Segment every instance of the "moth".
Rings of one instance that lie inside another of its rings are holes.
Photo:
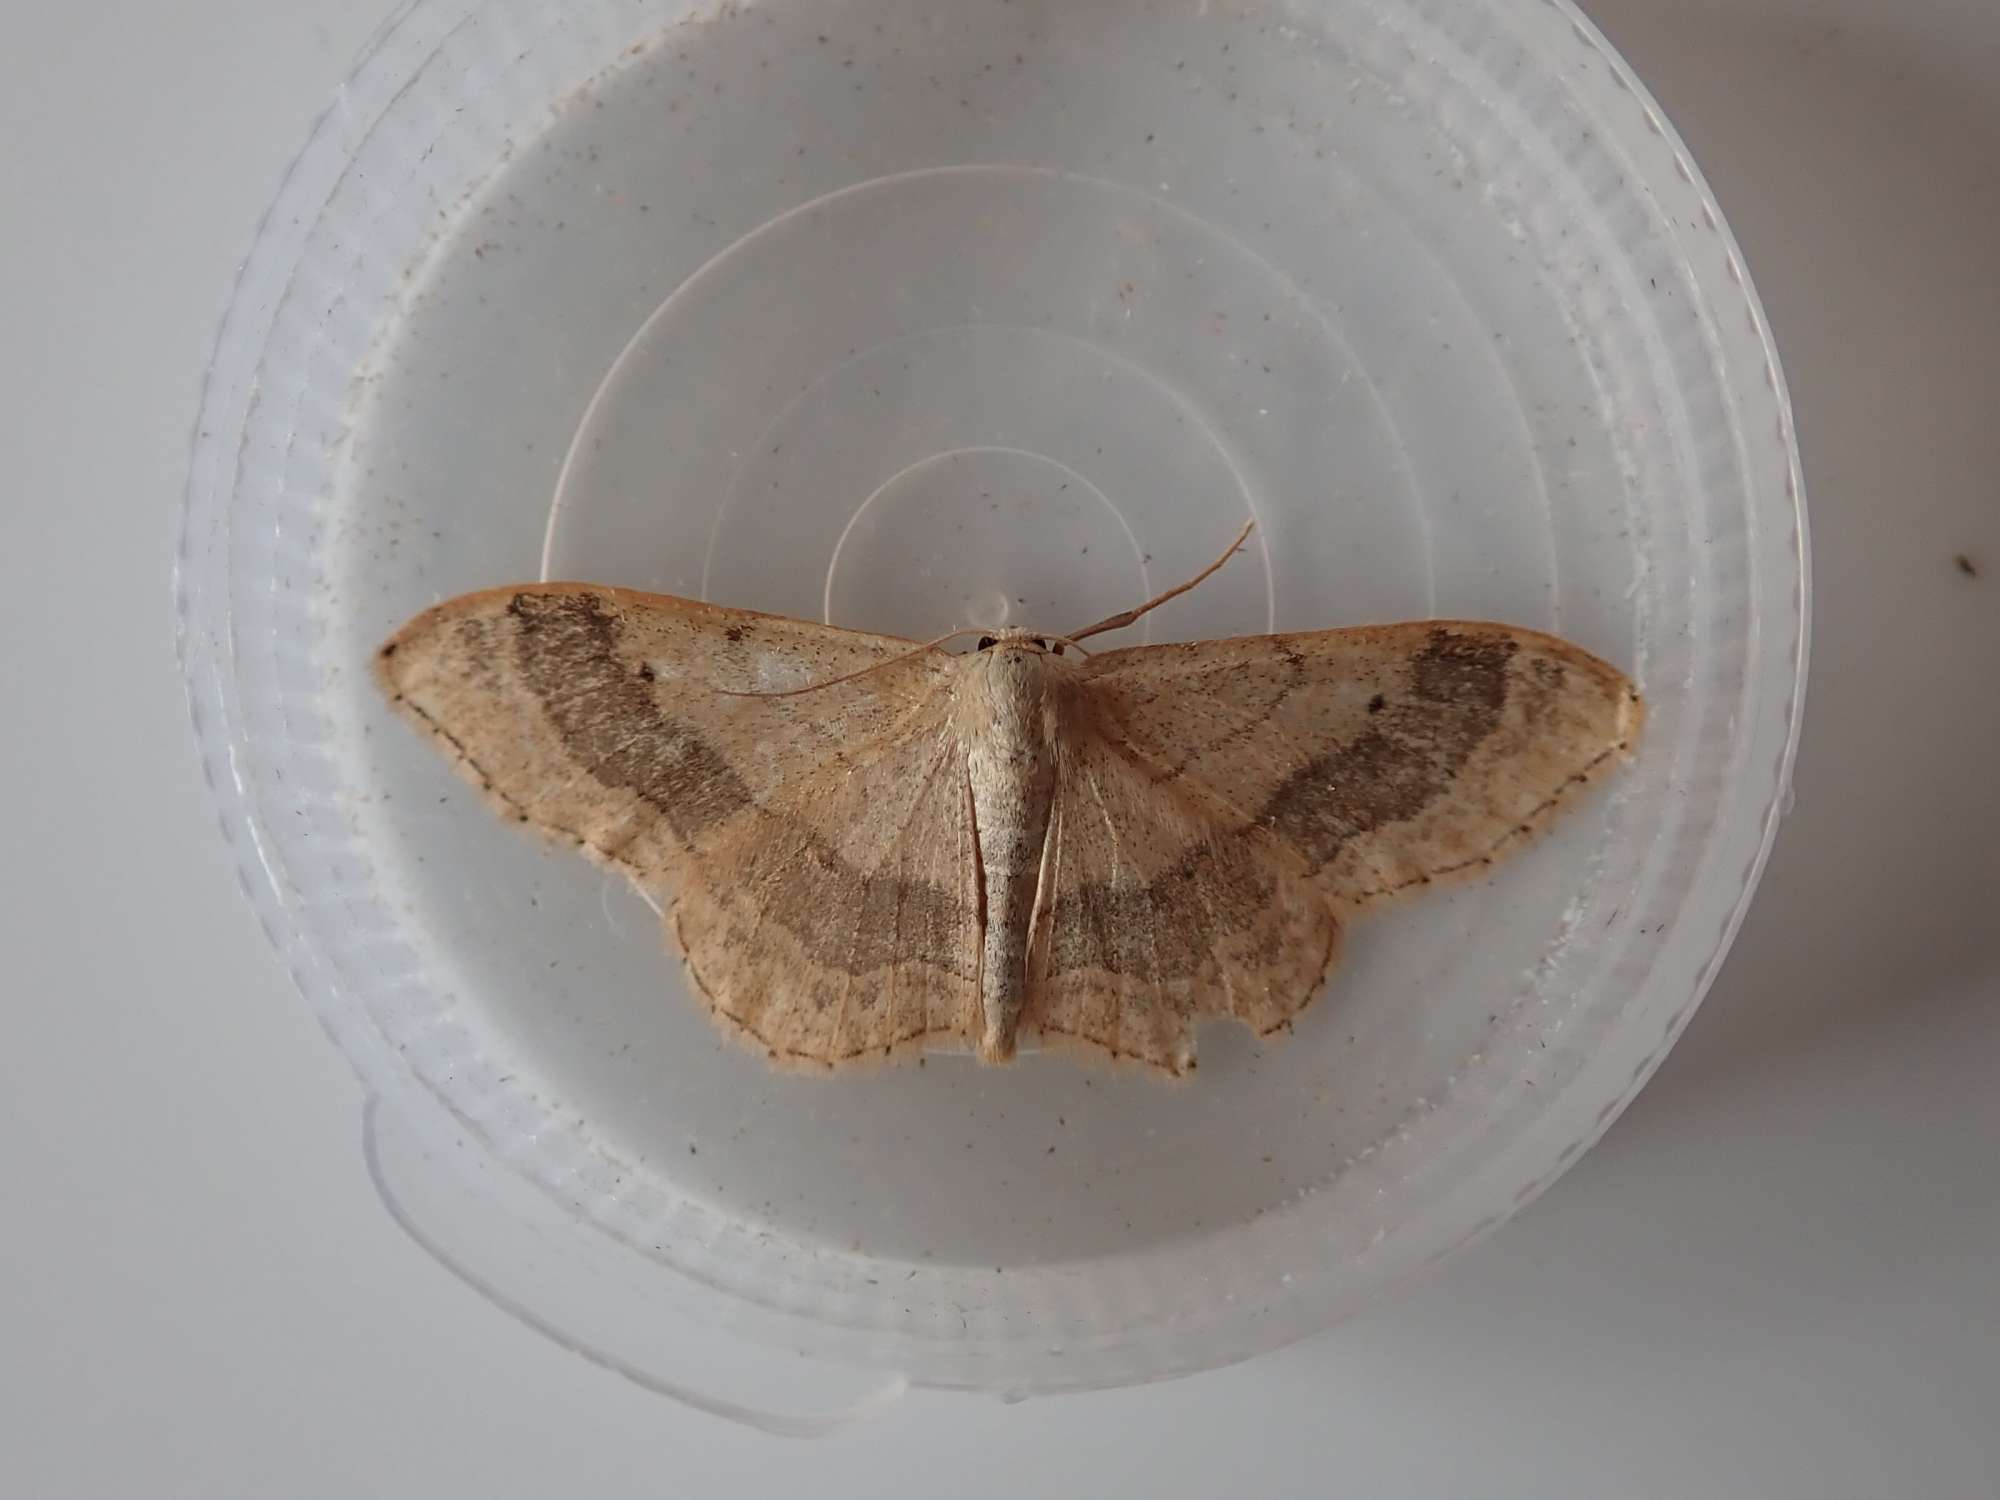
[[[1634,747],[1645,711],[1637,688],[1616,668],[1560,638],[1503,624],[1442,620],[1088,651],[1082,640],[1129,624],[1223,566],[1249,527],[1207,571],[1145,604],[1064,636],[994,628],[967,651],[684,599],[579,583],[526,584],[470,593],[422,612],[379,649],[376,674],[391,700],[507,818],[574,845],[653,896],[684,957],[692,988],[722,1026],[782,1066],[827,1070],[932,1050],[968,1049],[984,1064],[1011,1061],[1023,1039],[1179,1076],[1195,1068],[1197,1023],[1228,1017],[1264,1036],[1287,1028],[1327,982],[1350,919],[1398,895],[1480,872],[1531,837]]]

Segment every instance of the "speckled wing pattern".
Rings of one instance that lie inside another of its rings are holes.
[[[1030,801],[1002,797],[1010,827],[979,827],[973,784],[1001,732],[978,706],[999,656],[950,655],[902,639],[589,585],[540,585],[466,594],[419,615],[380,650],[376,669],[386,692],[505,816],[575,844],[657,896],[685,956],[694,988],[722,1025],[782,1065],[829,1068],[949,1046],[1004,1060],[1020,1035],[1180,1076],[1193,1067],[1196,1023],[1227,1016],[1265,1034],[1284,1028],[1325,984],[1349,916],[1398,893],[1479,871],[1537,830],[1634,743],[1644,713],[1636,689],[1614,668],[1558,638],[1497,624],[1443,621],[1132,648],[1065,662],[1037,655],[1029,665],[1051,685],[1035,723],[1056,764],[1045,823],[1028,823]],[[993,969],[986,920],[1004,880],[1032,882],[1032,913],[1004,977]],[[1026,994],[1018,1009],[981,1017],[981,992]],[[1020,861],[981,861],[1030,840]]]
[[[673,598],[577,584],[498,589],[449,600],[411,621],[377,655],[377,673],[396,706],[429,734],[504,816],[576,845],[656,896],[685,955],[694,987],[721,1024],[785,1065],[834,1065],[966,1041],[976,1024],[979,897],[962,761],[945,723],[953,656],[911,652],[912,642]],[[715,687],[778,692],[873,667],[836,690],[791,697],[729,696]]]
[[[1612,766],[1635,742],[1644,714],[1639,695],[1622,673],[1567,642],[1538,632],[1483,622],[1425,622],[1145,647],[1106,653],[1088,662],[1063,739],[1043,916],[1029,961],[1034,996],[1022,1028],[1057,1046],[1075,1046],[1179,1074],[1193,1066],[1195,1021],[1228,1015],[1265,1034],[1285,1027],[1321,987],[1337,956],[1343,919],[1396,894],[1480,871],[1545,826],[1570,796]]]

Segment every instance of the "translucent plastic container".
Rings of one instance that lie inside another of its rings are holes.
[[[1761,311],[1716,207],[1669,125],[1594,29],[1558,0],[1312,0],[1189,4],[787,0],[698,10],[606,0],[419,0],[374,42],[288,177],[251,255],[217,347],[194,460],[180,591],[196,727],[251,900],[305,995],[376,1096],[369,1156],[394,1213],[445,1262],[512,1313],[648,1384],[729,1402],[812,1406],[859,1368],[924,1383],[1021,1393],[1151,1379],[1244,1357],[1329,1325],[1502,1221],[1556,1177],[1613,1119],[1669,1048],[1718,966],[1760,869],[1786,789],[1805,660],[1807,544],[1788,405]],[[1075,627],[1195,571],[1250,513],[1261,523],[1249,552],[1142,627],[1151,640],[1449,614],[1554,629],[1636,673],[1652,706],[1636,764],[1489,882],[1421,899],[1355,927],[1333,988],[1283,1043],[1210,1028],[1198,1082],[1178,1088],[1040,1057],[988,1071],[962,1059],[832,1081],[770,1074],[691,1004],[651,910],[598,869],[501,826],[376,699],[366,656],[394,625],[442,596],[539,575],[629,585],[920,636],[973,622]]]

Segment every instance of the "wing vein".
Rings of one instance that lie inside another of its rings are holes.
[[[1084,768],[1085,776],[1103,818],[1112,849],[1112,873],[1108,888],[1114,891],[1124,888],[1122,877],[1124,869],[1123,846],[1115,820],[1110,812],[1095,770],[1086,764]],[[1111,1049],[1115,1057],[1124,1053],[1125,1009],[1121,996],[1118,1002]],[[1155,1003],[1159,1002],[1157,942],[1152,923],[1149,919],[1145,924],[1146,941],[1152,952],[1152,975]],[[1151,901],[1148,894],[1146,898],[1150,914]]]

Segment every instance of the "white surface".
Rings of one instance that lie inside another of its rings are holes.
[[[1932,0],[1893,20],[1863,0],[1665,7],[1608,0],[1589,6],[1686,133],[1745,246],[1788,362],[1814,509],[1819,617],[1797,806],[1732,960],[1675,1056],[1612,1134],[1534,1209],[1403,1303],[1251,1365],[1159,1388],[1012,1406],[927,1395],[822,1448],[791,1446],[676,1410],[543,1344],[448,1280],[385,1220],[361,1172],[352,1077],[292,994],[237,897],[193,767],[172,660],[167,569],[201,364],[234,266],[282,169],[376,16],[208,3],[181,21],[136,4],[32,21],[0,64],[7,260],[0,326],[9,426],[4,695],[32,730],[7,745],[9,855],[0,864],[0,945],[10,961],[0,1118],[11,1219],[0,1249],[0,1460],[14,1494],[779,1494],[817,1480],[850,1493],[1211,1492],[1987,1495],[2000,1459],[2000,1205],[1990,1164],[2000,1143],[2000,934],[1992,917],[2000,804],[1991,787],[1994,649],[2000,642],[2000,439],[1991,162],[2000,146],[2000,13]]]

